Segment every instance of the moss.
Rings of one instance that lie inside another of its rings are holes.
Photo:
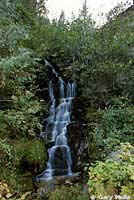
[[[71,200],[69,199],[74,200],[89,200],[89,198],[88,194],[83,194],[82,189],[83,191],[82,185],[75,184],[77,185],[68,186],[62,185],[61,187],[61,185],[56,187],[55,190],[51,192],[48,196],[48,200]]]
[[[29,170],[36,173],[37,171],[42,170],[47,159],[47,152],[45,146],[45,145],[42,141],[35,139],[31,139],[33,140],[23,140],[19,142],[20,143],[14,145],[16,157],[16,161],[15,159],[16,166],[17,166],[24,170]]]

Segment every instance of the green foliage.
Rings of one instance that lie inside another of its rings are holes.
[[[103,54],[103,61],[105,60],[109,60],[118,62],[127,63],[131,60],[133,61],[133,57],[131,53],[130,53],[133,48],[133,40],[132,42],[133,34],[133,24],[133,11],[132,9],[127,13],[127,10],[125,15],[125,13],[120,14],[117,18],[116,16],[116,20],[114,20],[103,27],[101,31],[97,33],[98,43],[98,47],[102,48],[104,52],[100,52]]]
[[[8,162],[9,166],[10,165],[13,158],[13,149],[11,145],[6,142],[8,141],[0,139],[0,145],[1,159],[0,165],[2,165],[2,162]]]
[[[44,164],[47,158],[45,144],[37,139],[29,139],[31,140],[25,139],[25,140],[23,139],[18,142],[17,139],[14,144],[9,144],[8,140],[0,140],[0,144],[1,160],[1,167],[3,163],[4,162],[7,167],[11,168],[12,166],[21,168],[24,166],[20,166],[25,162],[26,163],[28,163],[28,165],[32,167],[32,164],[34,165],[34,164],[39,166],[39,169],[43,169],[41,168],[44,167]],[[27,170],[31,170],[32,173],[32,168],[30,169],[28,168]]]
[[[129,105],[129,99],[125,98],[112,98],[111,101],[110,106],[104,110],[99,110],[93,114],[95,114],[95,116],[93,120],[91,115],[89,111],[88,115],[89,119],[87,120],[90,121],[91,119],[91,125],[93,122],[93,127],[89,126],[92,128],[89,133],[89,140],[90,142],[88,152],[89,150],[89,156],[92,161],[95,159],[99,158],[100,159],[105,158],[108,154],[117,149],[121,142],[130,142],[133,146],[134,136],[134,112],[133,105]],[[91,152],[95,152],[92,155]]]
[[[110,151],[120,144],[120,142],[125,142],[127,141],[133,144],[134,126],[134,120],[133,115],[134,117],[134,110],[132,105],[132,107],[130,106],[131,107],[126,107],[110,108],[104,112],[104,114],[102,118],[102,124],[104,132],[104,134],[106,137],[104,140],[104,144],[106,148],[106,152],[108,153]]]
[[[88,180],[89,190],[90,194],[97,195],[114,195],[118,194],[122,195],[131,194],[130,196],[133,200],[134,192],[133,194],[134,174],[134,165],[133,167],[134,161],[134,147],[127,143],[123,144],[122,142],[120,150],[116,152],[115,151],[114,157],[103,162],[98,161],[98,162],[89,168],[89,182]],[[127,192],[126,194],[124,193]]]
[[[134,91],[133,90],[133,82],[134,84],[133,78],[134,70],[133,65],[134,61],[133,56],[133,41],[134,35],[133,30],[134,16],[133,9],[129,9],[129,10],[121,14],[117,17],[112,22],[108,23],[102,27],[98,30],[96,30],[92,36],[89,44],[84,46],[86,53],[87,62],[81,63],[76,64],[74,68],[75,72],[77,76],[76,76],[79,81],[79,83],[82,88],[82,95],[89,106],[89,101],[91,106],[99,108],[99,107],[103,108],[109,104],[109,99],[114,96],[115,97],[121,96],[126,97],[133,98]],[[80,50],[80,54],[84,57],[81,51]]]
[[[39,122],[39,114],[37,118],[36,114],[41,111],[42,108],[40,104],[37,100],[31,100],[31,93],[27,91],[27,96],[22,96],[18,97],[16,96],[12,96],[13,102],[13,108],[2,112],[1,113],[0,115],[1,125],[0,129],[2,134],[2,137],[5,137],[5,133],[7,137],[12,139],[16,138],[20,139],[18,138],[29,136],[35,137],[37,130],[39,131],[41,129],[41,125]]]
[[[34,170],[42,170],[44,167],[44,163],[45,163],[47,159],[47,155],[45,145],[44,143],[36,139],[28,140],[27,138],[26,140],[22,140],[18,143],[14,145],[16,157],[15,162],[16,166],[18,166],[24,169],[26,164],[27,162],[27,169],[25,169],[31,171]],[[35,169],[32,169],[32,167],[34,168],[35,166]],[[37,168],[39,169],[36,169]]]
[[[20,193],[23,191],[26,191],[31,188],[31,191],[33,186],[32,183],[32,173],[37,173],[37,169],[39,171],[44,169],[44,163],[46,162],[47,158],[45,144],[37,139],[25,139],[27,140],[22,139],[20,140],[14,140],[11,145],[9,140],[0,140],[0,170],[1,168],[0,178],[1,180],[5,180],[9,183],[11,188]]]
[[[14,162],[16,157],[15,154],[14,150],[13,145],[9,144],[10,143],[6,140],[4,140],[0,139],[0,170],[1,168],[0,179],[3,180],[7,180],[9,181],[11,186],[15,187],[17,190],[17,186],[18,187],[16,183],[17,179],[17,175],[16,170],[15,162]]]
[[[82,10],[78,18],[74,19],[67,27],[68,27],[66,35],[66,47],[64,50],[67,55],[71,55],[70,56],[74,62],[85,63],[87,63],[90,52],[90,48],[89,48],[92,42],[93,37],[95,32],[94,23],[92,19],[91,21],[91,17],[92,16],[88,15],[88,11],[86,11]]]
[[[71,22],[67,22],[63,12],[58,20],[54,20],[51,24],[46,15],[47,12],[44,0],[37,1],[37,0],[22,1],[12,0],[5,1],[1,0],[0,5],[0,54],[1,58],[0,63],[0,98],[10,100],[10,105],[0,112],[0,130],[1,134],[0,149],[2,153],[2,160],[1,164],[2,168],[6,165],[6,170],[2,170],[1,178],[10,177],[10,179],[17,180],[16,168],[17,166],[19,171],[26,162],[31,169],[34,162],[35,169],[39,163],[39,169],[40,171],[46,159],[46,150],[44,144],[36,140],[36,135],[41,129],[40,119],[42,116],[42,110],[45,114],[47,110],[47,104],[39,100],[38,93],[40,89],[37,82],[37,74],[41,73],[44,79],[48,80],[44,69],[38,63],[40,57],[55,57],[56,63],[67,61],[70,65],[67,76],[71,79],[75,78],[78,82],[79,93],[84,103],[82,106],[82,115],[84,123],[89,124],[87,132],[89,132],[88,145],[88,153],[90,161],[106,158],[113,150],[117,150],[120,143],[129,141],[132,145],[134,140],[134,111],[133,107],[134,87],[134,34],[133,30],[134,22],[134,12],[130,9],[126,13],[119,13],[123,9],[119,6],[110,12],[108,23],[99,29],[95,27],[85,3],[77,18],[73,17]],[[111,193],[111,187],[113,193],[120,192],[120,194],[130,193],[133,189],[133,180],[130,181],[133,175],[132,168],[132,155],[129,155],[131,161],[126,161],[121,158],[121,161],[115,160],[107,160],[103,163],[99,161],[95,166],[90,168],[90,183],[96,194],[103,193]],[[71,187],[71,189],[63,187],[57,190],[50,195],[49,199],[87,199],[79,192],[79,188]],[[110,179],[107,179],[105,172],[109,175]],[[106,182],[109,187],[107,189]]]
[[[44,1],[29,0],[28,2],[24,0],[22,1],[12,0],[6,1],[2,0],[0,3],[0,71],[0,98],[5,105],[4,109],[0,107],[2,109],[0,113],[0,128],[1,136],[0,147],[1,159],[0,166],[1,170],[0,179],[4,179],[10,182],[11,186],[16,189],[22,186],[20,175],[22,175],[24,171],[25,162],[28,168],[26,169],[37,174],[37,170],[41,170],[44,165],[47,156],[46,153],[45,145],[36,139],[36,136],[39,132],[41,128],[40,120],[41,122],[42,111],[45,113],[47,109],[46,103],[41,103],[37,94],[39,88],[37,80],[37,75],[40,70],[43,74],[45,80],[46,76],[45,71],[38,63],[40,56],[33,45],[33,35],[40,25],[41,19],[40,15],[46,14],[46,11]],[[36,40],[36,45],[38,42],[38,37]],[[5,104],[9,101],[9,104]]]
[[[26,85],[30,84],[30,83],[34,84],[35,74],[36,70],[35,69],[35,65],[36,67],[34,60],[31,58],[32,54],[29,50],[23,49],[18,50],[20,51],[18,55],[14,56],[12,56],[9,58],[5,58],[1,59],[0,64],[0,68],[1,74],[0,72],[1,83],[0,81],[1,95],[4,96],[9,97],[14,94],[15,96],[18,92],[19,89],[19,93],[24,90],[26,89]],[[34,85],[31,85],[31,89],[33,86]],[[28,89],[30,89],[29,87]]]

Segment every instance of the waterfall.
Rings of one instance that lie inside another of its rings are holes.
[[[69,82],[66,84],[62,78],[57,73],[54,68],[49,62],[45,60],[45,64],[51,69],[53,73],[58,79],[58,83],[59,97],[55,97],[55,88],[54,79],[50,80],[49,83],[49,94],[51,102],[51,104],[48,118],[44,121],[46,122],[45,127],[45,131],[42,131],[40,135],[46,142],[47,143],[53,143],[52,147],[48,149],[48,154],[49,158],[47,164],[46,170],[40,175],[37,178],[37,180],[42,181],[47,181],[53,179],[54,176],[63,176],[61,175],[71,176],[72,174],[72,161],[71,157],[70,148],[68,145],[67,138],[67,127],[70,123],[71,122],[72,100],[74,99],[75,95],[76,86],[75,82]]]

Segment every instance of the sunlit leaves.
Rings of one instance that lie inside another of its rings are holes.
[[[110,195],[121,194],[119,193],[124,194],[124,192],[128,190],[132,192],[131,195],[134,195],[133,192],[133,188],[131,187],[131,183],[132,185],[134,180],[133,178],[134,174],[134,166],[133,168],[134,158],[133,154],[134,150],[134,147],[132,146],[128,143],[122,143],[121,146],[117,152],[114,152],[114,156],[110,159],[108,159],[103,162],[98,161],[98,162],[90,167],[89,168],[89,182],[88,180],[90,194],[95,195]]]

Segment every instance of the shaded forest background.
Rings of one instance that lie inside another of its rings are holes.
[[[59,69],[66,78],[77,82],[77,92],[80,99],[78,107],[80,108],[78,119],[82,121],[86,126],[86,141],[87,147],[86,152],[87,156],[82,168],[84,180],[89,183],[89,195],[112,195],[116,194],[129,195],[133,200],[134,194],[134,90],[134,10],[133,5],[126,9],[121,5],[110,11],[107,17],[107,23],[101,27],[97,27],[88,12],[86,4],[83,5],[78,17],[72,16],[72,21],[68,22],[65,18],[64,12],[62,12],[59,18],[50,22],[47,16],[47,11],[44,1],[28,0],[30,1],[23,0],[19,1],[15,0],[1,0],[0,5],[0,111],[0,132],[1,136],[0,143],[0,181],[6,181],[12,190],[16,191],[20,194],[32,189],[32,181],[24,180],[27,175],[31,177],[44,169],[44,164],[47,160],[47,153],[46,148],[43,142],[39,140],[38,135],[42,128],[41,120],[48,114],[49,100],[47,95],[46,88],[49,79],[48,74],[48,69],[42,64],[42,60],[46,58],[51,61],[52,57]],[[51,194],[48,198],[54,200],[58,199],[65,200],[71,198],[67,195],[69,190],[72,199],[88,199],[88,197],[83,197],[78,186],[74,186],[70,189],[63,186]],[[64,63],[66,67],[60,66],[60,63]]]

